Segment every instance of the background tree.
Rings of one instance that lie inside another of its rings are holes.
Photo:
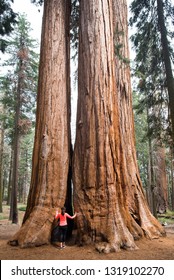
[[[29,132],[33,122],[32,112],[35,106],[35,102],[37,82],[38,56],[34,51],[37,45],[35,41],[29,37],[29,32],[31,31],[30,26],[25,17],[26,16],[18,16],[18,25],[12,37],[8,41],[8,46],[6,49],[7,54],[9,54],[9,59],[3,64],[10,68],[6,77],[3,77],[1,85],[4,92],[2,100],[4,105],[10,114],[3,117],[8,129],[9,136],[11,139],[11,143],[13,146],[13,161],[12,176],[11,217],[13,223],[18,223],[17,204],[17,199],[18,191],[17,191],[19,167],[19,158],[21,137]]]
[[[160,138],[162,132],[167,131],[171,135],[171,128],[170,124],[171,122],[168,118],[168,98],[166,83],[166,73],[164,65],[164,60],[163,49],[160,38],[161,34],[160,33],[158,22],[157,4],[155,0],[141,2],[136,0],[131,3],[131,11],[133,15],[130,21],[131,26],[135,24],[136,32],[131,37],[136,54],[134,67],[135,73],[139,80],[138,87],[139,91],[144,94],[144,98],[145,99],[141,98],[141,109],[146,103],[146,106],[150,112],[150,122],[151,130],[156,137]],[[166,14],[172,16],[171,14],[172,8],[171,11],[166,4]],[[170,57],[173,58],[173,52],[168,41],[168,47],[170,47]],[[174,34],[168,29],[169,40]],[[165,18],[167,23],[169,16]],[[164,3],[170,2],[169,0]],[[166,130],[166,126],[169,128]]]
[[[144,189],[147,193],[148,185],[148,163],[149,157],[148,144],[147,129],[148,131],[147,118],[147,113],[145,110],[141,111],[139,111],[139,105],[138,107],[140,101],[141,95],[135,91],[133,91],[133,104],[134,118],[135,128],[136,144],[136,148],[137,160],[139,168],[140,175]]]
[[[17,23],[16,18],[17,14],[13,12],[13,11],[11,8],[11,2],[13,2],[13,0],[2,0],[0,3],[0,51],[4,52],[7,45],[7,41],[4,39],[2,38],[6,35],[9,35],[12,30],[14,29],[14,25]],[[0,162],[1,164],[0,169],[1,167],[0,176],[0,212],[2,212],[2,184],[3,176],[2,172],[3,166],[3,144],[4,136],[3,121],[1,124],[1,143]]]
[[[19,169],[19,178],[18,182],[19,188],[18,197],[18,201],[25,204],[27,203],[27,199],[29,191],[29,187],[31,175],[32,165],[31,167],[32,159],[33,144],[34,136],[34,129],[31,129],[30,132],[23,136],[23,138],[21,142],[20,154]]]
[[[166,16],[164,13],[166,7],[167,12],[167,16],[172,15],[173,17],[174,13],[174,7],[172,7],[171,2],[172,1],[167,1],[157,0],[157,1],[158,22],[158,23],[161,36],[161,41],[163,52],[163,56],[165,68],[166,76],[166,80],[169,99],[170,114],[172,126],[172,132],[173,146],[174,144],[174,80],[172,68],[170,46],[168,40],[168,33],[166,27],[165,20]],[[173,33],[172,36],[173,38]]]
[[[164,146],[159,147],[159,144],[155,155],[155,162],[154,164],[156,168],[155,169],[155,178],[156,184],[155,182],[156,188],[157,202],[156,209],[158,213],[165,213],[167,208],[168,208],[168,194],[167,183],[166,164],[166,151]]]
[[[3,184],[3,158],[4,148],[3,150],[4,144],[4,124],[2,120],[0,123],[0,212],[1,214],[3,210],[2,206],[3,198],[3,186],[2,188]],[[2,105],[0,103],[0,111],[4,110],[3,109]]]
[[[168,88],[166,80],[167,75],[164,60],[164,53],[165,51],[164,46],[161,42],[161,29],[159,29],[159,10],[157,6],[157,1],[145,1],[141,2],[137,0],[132,2],[131,7],[132,17],[130,21],[131,26],[134,24],[136,28],[136,32],[132,37],[133,44],[136,51],[135,65],[134,69],[135,69],[134,75],[138,76],[139,82],[136,90],[140,95],[140,101],[137,110],[140,112],[146,111],[147,113],[148,130],[149,148],[149,155],[151,155],[149,162],[150,165],[149,170],[151,170],[149,179],[151,192],[151,201],[154,201],[155,197],[157,195],[156,199],[160,197],[159,193],[163,192],[156,185],[156,183],[153,160],[152,158],[155,154],[157,150],[152,151],[152,147],[157,147],[165,144],[168,147],[173,147],[172,138],[171,114],[169,108],[171,109],[171,102],[169,102]],[[171,39],[173,38],[173,34],[170,30],[172,19],[172,15],[173,11],[171,5],[171,1],[164,1],[163,5],[166,24],[168,30],[165,34],[168,36],[168,40],[166,48],[171,57],[168,59],[173,59],[173,52],[170,46]],[[153,213],[155,214],[156,210],[156,206],[153,207]]]
[[[13,0],[1,0],[0,5],[0,23],[1,21],[0,28],[0,49],[3,53],[4,52],[7,45],[7,41],[4,39],[3,38],[5,35],[9,35],[14,29],[14,25],[17,23],[16,18],[17,14],[15,13],[14,12],[11,7],[11,3],[13,3]]]
[[[11,167],[8,160],[9,153],[8,148],[8,143],[7,146],[8,140],[6,139],[9,139],[7,135],[7,127],[12,129],[13,118],[11,110],[14,105],[13,101],[14,97],[10,89],[10,79],[6,77],[1,77],[0,84],[1,88],[0,86],[1,100],[0,98],[1,104],[0,102],[1,110],[0,114],[1,134],[1,154],[0,152],[1,157],[0,178],[1,176],[0,185],[1,200],[0,198],[1,212],[3,209],[2,205],[4,198],[5,186],[4,182],[4,178],[7,178],[4,173],[5,169],[8,173],[9,167],[10,166]],[[10,111],[6,110],[6,104],[8,108],[7,102],[8,103],[10,103]],[[7,98],[6,94],[8,93],[6,92],[10,93],[10,98]],[[10,123],[10,126],[7,125]],[[9,185],[9,189],[10,191],[10,187]],[[12,130],[10,133],[11,134]]]
[[[169,202],[171,206],[172,211],[174,211],[174,175],[173,177],[174,169],[174,162],[173,149],[171,150],[169,150],[168,154],[168,158],[167,156],[169,164],[168,167],[169,165],[168,170],[168,175],[170,184],[170,188],[169,190],[170,196],[171,198]]]

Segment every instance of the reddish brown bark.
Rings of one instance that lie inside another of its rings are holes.
[[[174,159],[173,157],[174,153],[174,149],[172,146],[170,150],[171,154],[171,203],[172,211],[174,211],[174,175],[173,177],[174,171]]]
[[[2,202],[3,204],[3,175],[2,177],[3,173],[3,159],[4,143],[4,125],[2,121],[0,124],[0,145],[1,143],[0,148],[0,213],[4,212],[3,211]],[[3,108],[0,107],[0,111],[1,109],[3,113]]]
[[[159,147],[157,148],[155,164],[155,168],[156,188],[155,187],[156,202],[157,212],[160,213],[164,213],[168,207],[168,199],[167,180],[166,172],[165,153],[165,148],[163,147]]]
[[[69,65],[70,63],[69,50],[69,24],[70,0],[44,0],[44,7],[40,62],[37,105],[36,128],[33,158],[31,185],[27,207],[22,227],[9,243],[14,244],[18,244],[22,247],[41,245],[49,242],[51,234],[51,227],[55,212],[55,208],[63,206],[65,202],[67,183],[69,165],[70,143],[70,75]]]
[[[122,46],[119,55],[116,55],[116,79],[118,95],[119,112],[120,128],[121,134],[120,132],[121,142],[123,147],[123,154],[122,163],[124,167],[122,169],[124,173],[123,179],[128,189],[127,194],[127,199],[129,207],[129,211],[134,218],[136,222],[140,225],[144,233],[150,237],[153,238],[156,234],[158,230],[149,231],[148,227],[151,227],[150,224],[158,228],[160,233],[162,229],[159,223],[154,218],[151,214],[147,206],[146,200],[144,197],[144,193],[140,177],[137,163],[135,146],[134,125],[134,120],[132,106],[132,100],[131,83],[129,59],[128,29],[127,18],[127,0],[121,0],[117,1],[113,1],[114,23],[114,28],[115,32],[114,41],[115,46],[118,44]],[[149,224],[147,224],[147,219],[149,220]]]
[[[164,234],[163,228],[151,214],[148,208],[143,191],[136,160],[132,106],[131,96],[130,71],[128,65],[124,65],[119,59],[114,57],[114,29],[116,25],[124,31],[123,41],[124,41],[123,55],[127,56],[128,52],[127,35],[127,12],[126,1],[112,1],[102,0],[90,1],[87,6],[85,0],[80,1],[81,6],[79,44],[79,70],[77,128],[74,156],[74,161],[73,176],[75,192],[75,203],[78,210],[81,214],[78,218],[78,239],[82,244],[95,242],[98,250],[106,252],[117,251],[122,247],[131,249],[136,247],[134,240],[145,234],[147,236],[151,238]]]

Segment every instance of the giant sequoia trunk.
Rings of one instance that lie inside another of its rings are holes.
[[[44,4],[43,25],[42,29],[41,52],[38,89],[37,109],[35,141],[34,146],[31,184],[28,201],[27,208],[21,229],[17,233],[10,242],[10,244],[18,244],[22,247],[39,245],[48,243],[51,235],[51,227],[55,212],[55,208],[63,206],[65,201],[66,194],[69,163],[70,135],[70,90],[69,53],[69,24],[70,0],[45,0]]]
[[[119,250],[122,247],[131,249],[136,247],[134,240],[144,235],[152,238],[165,234],[162,227],[149,211],[142,188],[137,165],[136,160],[133,119],[130,84],[130,71],[128,65],[123,64],[119,56],[115,58],[114,53],[114,37],[115,29],[124,31],[123,38],[119,36],[119,40],[124,40],[123,55],[128,55],[127,34],[127,12],[126,1],[97,0],[93,1],[89,1],[87,6],[85,0],[81,0],[80,5],[79,65],[77,129],[73,165],[73,174],[75,201],[75,207],[80,213],[77,223],[78,227],[78,239],[82,244],[95,242],[98,250],[106,252]]]

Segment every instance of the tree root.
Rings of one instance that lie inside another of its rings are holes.
[[[48,244],[50,243],[51,235],[51,231],[52,223],[54,219],[53,210],[48,209],[43,207],[35,207],[29,217],[22,226],[19,230],[8,242],[9,245],[14,246],[20,246],[21,248],[25,248],[39,246],[43,245]]]

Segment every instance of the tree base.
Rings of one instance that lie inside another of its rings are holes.
[[[96,247],[96,250],[100,253],[105,253],[107,254],[113,252],[118,252],[122,250],[120,249],[132,250],[136,250],[140,249],[134,244],[131,245],[133,246],[128,247],[130,246],[123,246],[121,247],[120,245],[104,242],[103,242],[96,244],[95,249]]]
[[[12,246],[20,246],[21,248],[25,248],[39,246],[47,244],[49,244],[51,240],[51,233],[52,225],[54,218],[55,209],[50,209],[36,206],[33,210],[29,217],[22,226],[19,230],[13,237],[12,239],[8,241],[8,244]]]

